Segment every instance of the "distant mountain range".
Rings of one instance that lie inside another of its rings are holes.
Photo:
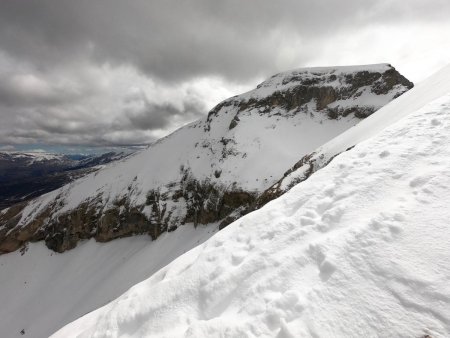
[[[100,169],[102,165],[127,157],[129,153],[120,152],[122,153],[111,152],[99,155],[66,155],[47,153],[23,152],[0,152],[0,209],[34,198],[58,188],[86,174]]]

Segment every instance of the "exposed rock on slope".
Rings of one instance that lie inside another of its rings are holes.
[[[44,240],[49,248],[60,252],[75,247],[79,240],[90,238],[102,241],[135,234],[148,233],[154,238],[185,223],[203,224],[231,219],[254,204],[259,194],[274,184],[292,164],[324,143],[341,133],[412,87],[411,83],[388,64],[362,66],[301,69],[276,75],[258,86],[255,90],[226,100],[211,110],[207,117],[184,127],[155,143],[147,150],[121,163],[115,164],[22,206],[16,206],[0,213],[0,252],[11,252],[29,241]]]

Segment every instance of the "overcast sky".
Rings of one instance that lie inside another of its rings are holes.
[[[21,144],[86,145],[123,145],[148,143],[203,115],[221,100],[256,86],[259,81],[279,71],[308,66],[390,63],[413,82],[419,81],[450,62],[450,0],[322,0],[188,0],[0,0],[0,144],[5,149]]]

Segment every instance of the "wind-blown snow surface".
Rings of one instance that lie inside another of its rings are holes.
[[[181,256],[147,280],[135,286],[113,302],[81,318],[57,332],[53,337],[298,337],[419,337],[427,335],[434,337],[450,337],[450,240],[449,236],[450,164],[450,95],[446,94],[419,109],[334,159],[328,166],[265,207],[238,220],[200,246]],[[410,97],[411,109],[416,110],[415,97]]]
[[[166,233],[153,242],[149,236],[139,236],[117,240],[110,243],[97,243],[93,240],[84,242],[75,250],[60,255],[48,250],[43,243],[31,243],[28,249],[23,255],[18,251],[0,257],[0,337],[4,338],[24,337],[19,332],[25,329],[25,337],[47,337],[61,327],[90,311],[110,301],[124,292],[133,285],[143,280],[180,255],[209,238],[217,229],[217,225],[200,226],[195,229],[191,224],[187,224],[170,233]]]

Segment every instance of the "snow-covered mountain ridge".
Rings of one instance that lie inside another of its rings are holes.
[[[297,184],[307,179],[311,174],[324,167],[337,155],[352,148],[357,144],[365,140],[379,132],[387,126],[394,123],[404,117],[415,109],[419,109],[428,103],[441,97],[447,94],[449,90],[448,80],[450,69],[447,67],[427,79],[416,85],[413,91],[409,91],[397,99],[389,103],[387,107],[383,109],[359,123],[357,128],[352,128],[345,132],[306,155],[287,171],[286,171],[281,179],[259,196],[257,201],[252,208],[255,209],[280,196]]]
[[[44,240],[48,247],[59,252],[75,247],[80,240],[91,238],[101,241],[137,234],[148,233],[154,238],[185,223],[206,224],[224,220],[232,214],[248,208],[263,191],[278,181],[285,171],[305,155],[344,131],[409,89],[413,86],[389,64],[375,65],[302,69],[277,75],[259,85],[255,90],[226,100],[217,106],[203,119],[181,128],[130,159],[116,163],[24,205],[16,205],[0,213],[0,252],[10,252],[31,241]]]
[[[68,162],[70,161],[65,155],[49,153],[35,152],[0,152],[0,159],[7,159],[11,161],[18,160],[18,161],[23,160],[27,162],[30,165],[37,162],[55,161],[58,162]]]
[[[412,88],[412,83],[404,78],[399,77],[395,69],[387,64],[372,65],[331,67],[317,67],[300,69],[277,74],[257,86],[257,88],[247,93],[242,94],[225,101],[210,112],[210,116],[224,106],[239,105],[240,110],[251,108],[261,108],[265,112],[271,112],[273,108],[281,107],[288,111],[314,101],[317,110],[321,111],[325,109],[332,119],[340,115],[345,116],[353,112],[359,117],[364,117],[370,115],[376,109],[386,103],[384,95],[393,95],[392,89]],[[402,91],[394,94],[391,99],[401,95]],[[305,110],[311,107],[305,106]]]
[[[366,120],[328,143],[326,149],[337,149],[352,144],[356,146],[334,158],[330,164],[264,207],[239,219],[201,245],[183,255],[109,304],[83,317],[60,330],[51,337],[109,337],[363,337],[423,337],[442,338],[450,336],[450,241],[449,237],[450,165],[450,66],[408,92],[400,103],[392,102]],[[385,119],[396,111],[398,116]]]

